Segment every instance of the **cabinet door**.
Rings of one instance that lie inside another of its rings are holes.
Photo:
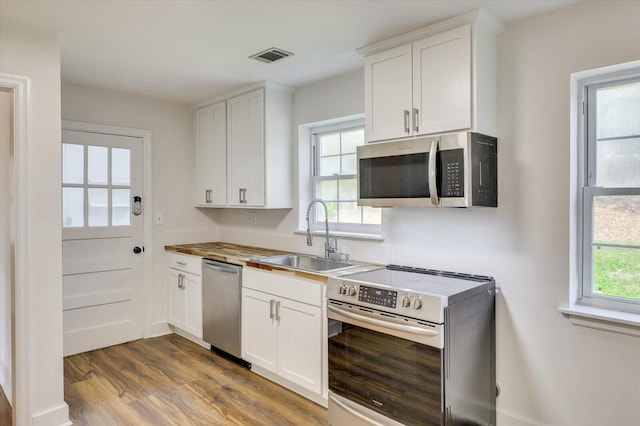
[[[226,129],[226,101],[201,109],[196,112],[197,162],[198,166],[197,173],[197,205],[208,206],[224,206],[227,202],[227,186]]]
[[[280,318],[278,329],[278,374],[291,381],[318,394],[322,393],[322,317],[321,308],[285,299],[279,299],[278,314]]]
[[[264,206],[264,89],[260,89],[250,93],[227,100],[228,160],[228,205],[244,207],[244,206],[255,207]]]
[[[181,278],[187,274],[171,268],[168,271],[168,287],[169,311],[168,320],[169,324],[173,325],[180,328],[184,328],[185,314],[185,296],[184,291],[180,288],[183,278]]]
[[[412,88],[412,48],[410,44],[365,57],[365,138],[367,142],[411,136]]]
[[[277,324],[275,318],[275,307],[276,297],[268,294],[243,288],[242,309],[242,321],[243,359],[272,372],[277,373]]]
[[[183,329],[187,332],[201,339],[202,339],[203,320],[202,311],[202,284],[201,277],[190,275],[192,274],[184,274],[184,288],[182,291],[184,295],[184,307],[185,305],[184,324]]]
[[[413,86],[414,92],[413,96],[414,108],[418,109],[418,134],[426,134],[452,131],[471,128],[472,101],[471,26],[460,27],[413,43],[413,63],[414,67]]]

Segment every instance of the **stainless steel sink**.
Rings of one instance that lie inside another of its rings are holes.
[[[353,264],[340,261],[323,258],[315,256],[293,254],[289,255],[280,255],[256,259],[255,262],[286,267],[305,271],[318,272],[327,272],[350,268],[357,266]]]

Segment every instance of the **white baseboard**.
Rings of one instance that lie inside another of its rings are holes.
[[[172,333],[172,331],[169,327],[168,323],[165,321],[161,321],[153,323],[152,322],[151,329],[151,336],[149,337],[157,337],[168,334]]]
[[[5,360],[0,360],[0,385],[9,403],[9,404],[13,405],[12,400],[12,371],[10,367],[6,364]]]
[[[325,408],[328,408],[328,400],[319,395],[312,392],[302,387],[267,370],[255,365],[252,365],[251,371],[300,395]]]
[[[169,326],[170,330],[170,332],[172,332],[191,341],[208,350],[212,349],[211,348],[211,345],[196,337],[173,326]]]
[[[496,424],[500,425],[519,426],[535,426],[540,424],[530,419],[525,418],[514,413],[497,409],[496,418]]]
[[[32,416],[32,426],[63,426],[72,425],[72,423],[69,419],[69,409],[67,404],[63,402],[63,403],[56,407],[52,408],[48,410],[37,413]]]

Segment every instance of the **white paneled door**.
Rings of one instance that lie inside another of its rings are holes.
[[[62,206],[64,356],[143,338],[143,248],[142,138],[69,130],[62,130]]]

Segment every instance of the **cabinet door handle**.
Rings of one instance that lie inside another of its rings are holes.
[[[239,188],[239,203],[242,204],[247,204],[246,193],[247,193],[247,189],[245,188]]]
[[[405,133],[409,134],[410,132],[410,124],[409,122],[410,118],[410,114],[409,110],[404,110],[404,127]]]
[[[417,108],[413,108],[413,115],[414,131],[417,132],[419,131],[419,124],[418,122],[419,112]]]
[[[177,260],[176,264],[181,266],[186,267],[187,265],[187,263],[186,262],[178,261]]]
[[[280,315],[280,306],[281,302],[279,301],[277,301],[276,304],[276,321],[278,321],[279,322],[281,318]]]
[[[270,301],[270,319],[273,320],[274,318],[274,309],[275,301],[276,300],[272,299]]]
[[[178,288],[180,289],[184,289],[184,275],[182,274],[178,274]]]
[[[208,190],[206,190],[206,203],[212,203],[212,190],[210,189]]]

